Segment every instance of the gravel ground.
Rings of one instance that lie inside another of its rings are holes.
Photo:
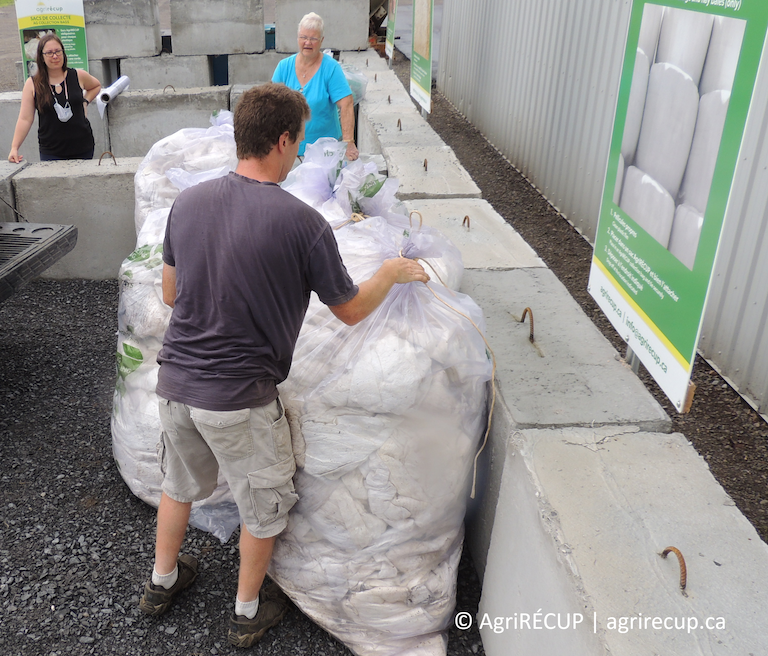
[[[103,654],[193,656],[242,653],[226,644],[225,634],[236,591],[237,534],[225,545],[198,529],[189,529],[185,550],[201,560],[201,573],[195,585],[160,619],[145,618],[137,609],[140,590],[151,570],[156,511],[133,496],[121,478],[111,454],[110,417],[115,376],[116,323],[118,294],[116,281],[35,281],[0,306],[0,454],[3,494],[0,504],[0,651],[3,656],[37,656]],[[328,656],[347,655],[352,653],[293,607],[284,621],[251,650],[251,654]],[[480,589],[472,562],[465,556],[460,567],[457,611],[477,612]],[[461,631],[451,628],[448,653],[453,656],[484,654],[477,629]]]

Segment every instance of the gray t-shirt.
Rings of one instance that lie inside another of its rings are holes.
[[[265,405],[277,397],[276,385],[286,378],[312,289],[324,304],[334,306],[351,300],[358,291],[343,265],[332,230],[320,214],[273,183],[264,183],[233,173],[201,184],[180,193],[170,212],[163,249],[163,262],[175,267],[177,298],[159,358],[160,369],[156,393],[167,399],[210,410],[234,410]]]

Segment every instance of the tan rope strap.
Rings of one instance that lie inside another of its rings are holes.
[[[413,228],[413,224],[412,217],[413,214],[417,214],[419,217],[419,229],[421,229],[423,225],[423,216],[420,211],[416,210],[412,210],[409,214],[409,220],[411,228]]]
[[[412,258],[416,261],[419,261],[424,263],[429,267],[440,282],[451,295],[455,297],[455,292],[446,285],[435,268],[427,259],[423,258],[416,256],[418,257]],[[401,258],[402,256],[402,250],[401,252]]]
[[[338,230],[343,227],[352,223],[357,223],[369,218],[364,215],[360,213],[353,213],[349,219],[343,223],[332,229],[334,230]]]

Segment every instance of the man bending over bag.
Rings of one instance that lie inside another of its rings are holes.
[[[295,469],[288,424],[275,386],[286,378],[312,290],[342,322],[352,325],[366,318],[382,301],[394,284],[430,280],[420,264],[405,258],[386,260],[374,276],[356,287],[342,264],[333,232],[320,214],[277,186],[292,168],[310,111],[303,96],[281,84],[266,84],[247,91],[240,100],[233,119],[238,160],[236,171],[181,192],[169,215],[163,250],[162,298],[174,310],[157,360],[161,363],[157,387],[163,432],[158,450],[164,479],[158,512],[154,570],[140,601],[141,610],[156,617],[167,610],[176,594],[191,585],[197,576],[197,559],[179,554],[193,502],[210,497],[216,486],[219,469],[227,480],[241,515],[240,560],[237,597],[228,635],[229,643],[249,648],[285,615],[288,600],[274,583],[268,583],[259,595],[277,535],[287,527],[287,513],[297,500],[292,479]]]

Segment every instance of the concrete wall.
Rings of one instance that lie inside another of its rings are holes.
[[[111,150],[117,158],[134,157],[143,157],[154,143],[182,128],[210,128],[210,116],[215,111],[229,108],[230,86],[160,91],[150,90],[124,92],[109,104]]]
[[[73,224],[78,227],[78,240],[75,249],[47,270],[42,277],[60,279],[76,278],[97,279],[115,279],[123,259],[135,249],[136,237],[134,222],[134,176],[142,158],[122,159],[116,164],[106,157],[101,165],[96,161],[43,162],[29,165],[13,177],[17,208],[29,222]]]
[[[229,76],[229,83],[233,85],[255,85],[271,81],[275,69],[278,62],[290,55],[286,53],[278,53],[274,51],[267,51],[261,54],[250,54],[232,55],[228,56]]]
[[[280,52],[295,53],[298,48],[297,44],[298,24],[302,17],[309,12],[315,12],[324,19],[324,37],[323,47],[342,50],[355,50],[367,48],[369,16],[369,0],[281,0],[276,4],[275,27],[276,50]]]
[[[83,0],[85,18],[87,46],[89,58],[95,59],[152,56],[158,54],[161,49],[161,41],[158,4],[157,0]]]
[[[15,195],[12,182],[12,178],[28,165],[23,162],[20,164],[14,164],[2,159],[0,163],[0,222],[15,222],[19,219],[13,208],[16,208]]]
[[[0,141],[9,151],[11,146],[21,104],[21,91],[0,93]],[[107,120],[100,117],[95,105],[91,105],[88,110],[88,118],[91,124],[95,141],[95,156],[97,157],[106,150],[109,140]],[[38,127],[37,113],[36,112],[33,124],[19,151],[27,162],[39,162],[39,149],[37,137]]]
[[[265,35],[263,5],[262,0],[231,0],[215,2],[208,0],[172,0],[170,4],[171,16],[171,27],[174,55],[214,55],[263,52],[265,48]]]
[[[175,89],[212,86],[213,82],[212,68],[208,57],[204,55],[182,56],[175,54],[163,53],[157,57],[129,58],[121,60],[121,74],[130,78],[130,90],[163,89],[168,85],[172,85]]]

